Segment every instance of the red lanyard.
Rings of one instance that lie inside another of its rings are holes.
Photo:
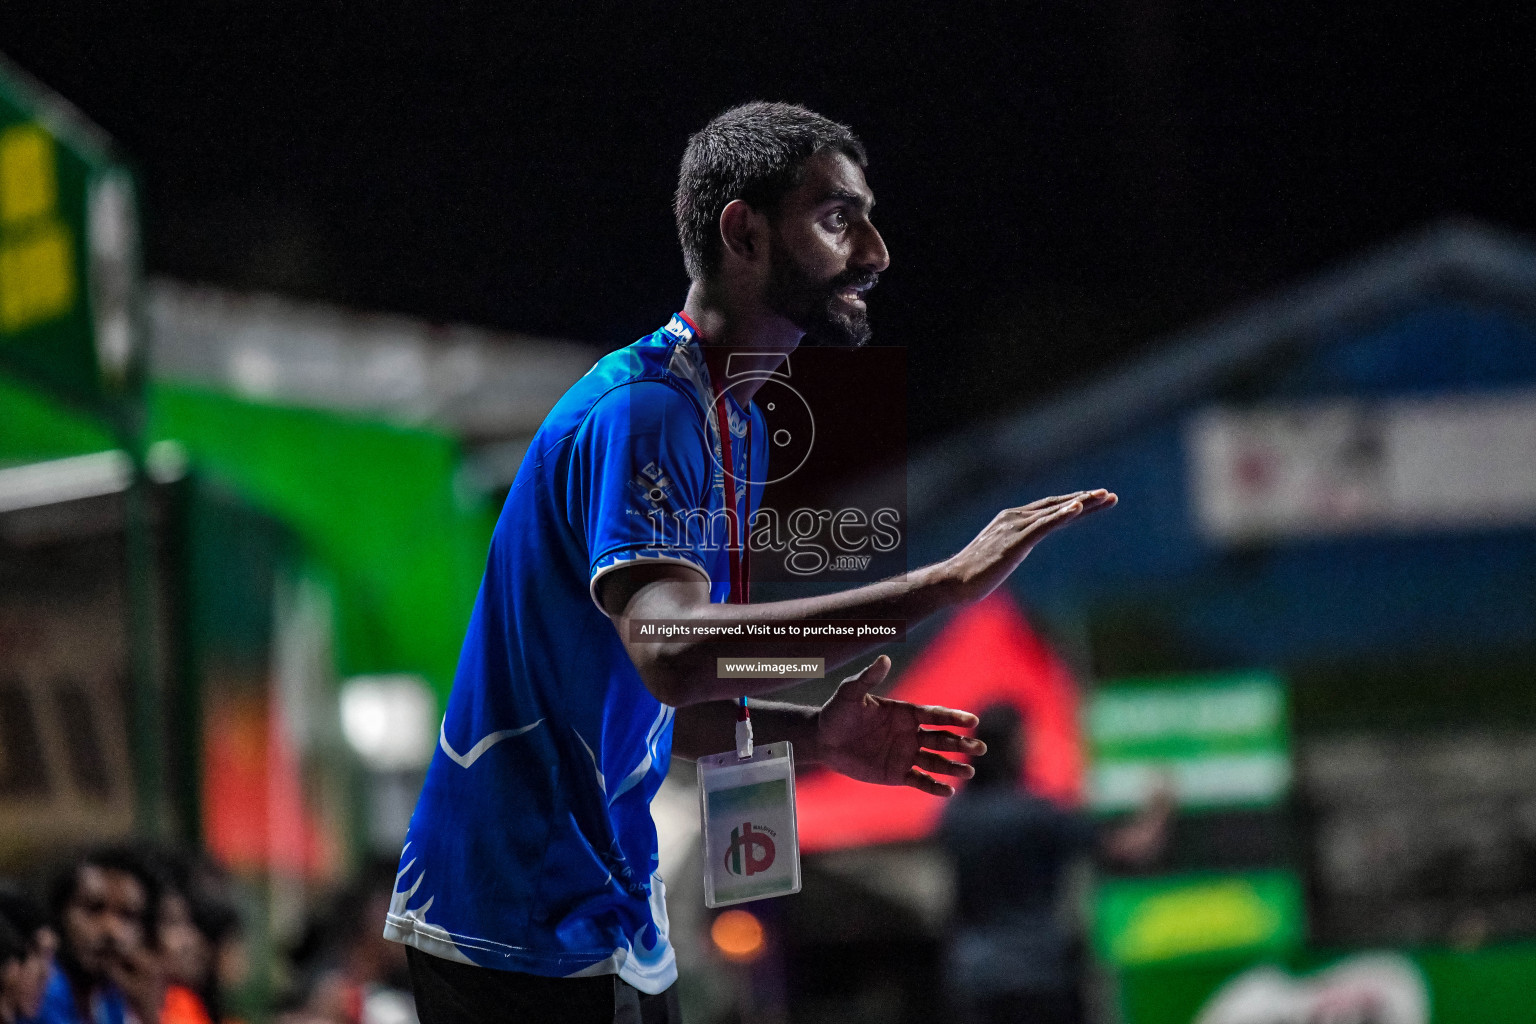
[[[736,479],[734,475],[730,426],[724,392],[716,397],[716,410],[721,448],[721,459],[724,472],[723,498],[726,504],[728,528],[728,554],[730,578],[730,603],[744,604],[749,602],[749,553],[743,536],[742,525],[736,497]],[[744,442],[749,476],[751,463],[751,424],[749,418]],[[747,480],[746,495],[748,516],[750,515],[751,483]]]

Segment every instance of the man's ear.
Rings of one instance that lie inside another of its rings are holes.
[[[764,250],[766,219],[744,201],[737,199],[727,204],[721,212],[719,226],[724,250],[748,262],[754,262]]]

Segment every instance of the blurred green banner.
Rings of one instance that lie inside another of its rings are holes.
[[[1280,952],[1299,947],[1304,939],[1305,916],[1301,882],[1291,871],[1274,870],[1143,879],[1113,879],[1101,881],[1095,899],[1094,940],[1099,957],[1119,967],[1132,967],[1205,956],[1255,952]]]
[[[329,412],[254,402],[195,387],[159,384],[150,389],[150,438],[177,441],[206,480],[224,485],[292,530],[311,559],[330,573],[336,586],[336,659],[340,674],[411,672],[428,678],[443,704],[451,686],[460,646],[483,569],[497,510],[460,492],[455,483],[459,462],[457,442],[448,436]]]
[[[96,407],[127,390],[133,383],[138,246],[133,181],[127,170],[112,158],[108,140],[64,103],[0,57],[0,367],[75,404]]]
[[[1536,991],[1536,944],[1525,942],[1473,949],[1337,950],[1298,949],[1284,955],[1253,954],[1150,966],[1122,971],[1119,980],[1120,1019],[1130,1024],[1224,1024],[1282,1020],[1427,1020],[1435,1024],[1500,1024],[1536,1020],[1531,994]],[[1361,1012],[1364,999],[1374,1001],[1375,1017]],[[1387,1005],[1397,1005],[1399,1013],[1389,1018],[1381,1015]]]
[[[1172,785],[1181,807],[1193,809],[1273,807],[1288,794],[1292,775],[1286,687],[1278,676],[1261,671],[1228,674],[1172,677],[1106,683],[1098,688],[1088,704],[1086,730],[1091,756],[1090,801],[1095,810],[1110,812],[1138,807],[1160,780]]]

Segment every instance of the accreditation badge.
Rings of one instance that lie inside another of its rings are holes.
[[[801,887],[792,750],[789,741],[757,746],[747,758],[734,751],[702,757],[697,761],[705,858],[704,881],[706,906],[713,907],[796,893]]]

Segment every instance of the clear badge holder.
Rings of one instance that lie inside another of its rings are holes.
[[[704,880],[706,905],[710,908],[795,893],[801,888],[792,751],[789,741],[757,746],[744,758],[737,750],[703,757],[697,760],[705,861]]]

